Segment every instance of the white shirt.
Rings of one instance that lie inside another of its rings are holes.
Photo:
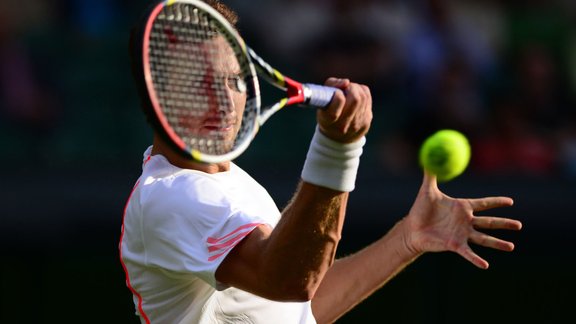
[[[143,323],[281,323],[302,324],[316,323],[312,315],[310,302],[300,303],[284,303],[271,301],[232,287],[225,287],[215,280],[215,271],[231,249],[259,225],[264,224],[274,227],[280,218],[280,212],[266,190],[233,162],[229,171],[212,174],[172,166],[162,155],[150,156],[151,147],[144,154],[143,171],[131,194],[125,209],[120,246],[121,259],[126,274],[127,284],[133,294],[137,313]]]

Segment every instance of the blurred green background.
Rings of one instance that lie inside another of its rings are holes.
[[[572,317],[575,266],[576,120],[576,2],[569,0],[540,1],[448,0],[393,1],[389,0],[223,1],[240,13],[239,29],[251,47],[275,67],[295,79],[310,82],[323,82],[329,76],[347,77],[370,86],[374,100],[374,120],[362,162],[356,189],[352,195],[339,255],[349,254],[383,235],[410,207],[422,179],[415,152],[423,139],[439,128],[456,128],[469,136],[473,149],[472,163],[464,175],[440,187],[449,195],[461,197],[508,195],[515,199],[515,206],[492,213],[522,220],[525,229],[518,233],[496,233],[516,243],[516,252],[506,253],[474,248],[492,264],[488,271],[479,270],[453,253],[427,254],[338,322],[341,323],[561,323]],[[137,323],[130,293],[126,287],[117,251],[124,203],[140,171],[142,154],[151,141],[131,79],[127,46],[129,29],[150,1],[72,0],[22,0],[18,2],[0,1],[0,323]],[[266,186],[281,207],[287,202],[295,187],[314,126],[314,114],[309,110],[294,108],[276,114],[262,129],[253,144],[236,162]],[[265,87],[263,102],[272,102],[278,93]]]

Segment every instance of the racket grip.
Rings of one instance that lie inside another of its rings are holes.
[[[305,103],[311,106],[319,108],[326,108],[330,104],[335,92],[339,89],[332,87],[315,84],[306,83],[308,84],[303,84],[304,93],[305,99]]]

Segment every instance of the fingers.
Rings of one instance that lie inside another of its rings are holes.
[[[371,107],[371,97],[368,88],[362,85],[348,82],[348,86],[342,89],[344,92],[337,92],[333,101],[333,105],[329,106],[326,110],[328,117],[334,122],[338,122],[343,125],[347,125],[357,115],[365,113],[366,107]]]
[[[343,79],[331,77],[326,80],[325,85],[328,86],[334,87],[343,90],[351,84],[349,83],[351,83],[349,79]]]
[[[513,205],[513,200],[508,197],[489,197],[487,198],[473,199],[469,199],[468,201],[472,207],[474,211],[482,211],[494,208],[504,207],[508,207]]]
[[[509,252],[513,251],[515,247],[513,243],[482,233],[478,232],[473,232],[470,236],[470,242],[485,247],[499,250]]]
[[[522,223],[516,220],[506,218],[494,217],[473,217],[472,224],[475,228],[495,230],[520,230],[522,227]],[[514,244],[477,231],[472,231],[469,237],[470,242],[478,245],[503,251],[514,251]]]
[[[469,242],[485,247],[507,252],[513,251],[515,247],[513,243],[477,231],[473,231],[468,235]],[[505,218],[493,217],[475,217],[472,221],[473,226],[477,228],[488,229],[493,229],[520,230],[522,226],[521,222],[514,220]],[[458,253],[478,267],[484,269],[488,269],[488,262],[483,259],[473,252],[466,244],[462,251]]]
[[[318,123],[322,132],[331,139],[344,143],[350,143],[358,140],[368,132],[372,118],[372,100],[370,91],[367,86],[351,82],[347,79],[329,78],[324,85],[335,87],[343,90],[335,93],[331,103],[325,110],[318,110]]]
[[[478,216],[473,218],[472,223],[474,227],[478,228],[487,229],[491,229],[516,230],[520,230],[522,227],[522,222],[512,219],[498,217]]]
[[[467,260],[479,268],[483,269],[487,269],[489,267],[489,263],[471,250],[470,247],[466,246],[461,250],[457,252],[459,254]]]
[[[351,81],[347,79],[329,78],[325,83],[325,85],[337,88],[343,91],[336,91],[328,107],[324,110],[331,113],[325,115],[329,116],[324,119],[329,119],[336,120],[341,115],[345,105],[346,101],[346,97],[344,93],[345,89],[350,86]]]
[[[454,251],[476,266],[482,269],[487,269],[490,264],[471,250],[469,244],[474,244],[493,249],[504,251],[513,251],[515,247],[513,243],[497,238],[481,232],[483,230],[519,230],[523,227],[521,222],[513,219],[491,216],[476,216],[475,213],[495,208],[512,206],[514,202],[511,198],[502,196],[473,199],[462,199],[449,197],[438,190],[436,177],[425,170],[422,185],[416,200],[408,216],[414,218],[415,227],[423,229],[421,241],[425,242],[422,246],[424,251]]]

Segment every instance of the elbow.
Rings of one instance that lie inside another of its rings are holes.
[[[276,292],[274,296],[269,296],[265,298],[278,302],[295,302],[299,303],[311,301],[312,300],[314,296],[314,292],[300,291],[292,291],[294,292],[277,293]]]
[[[267,278],[266,282],[263,286],[268,287],[267,291],[273,295],[270,299],[283,302],[304,302],[311,301],[315,296],[320,287],[325,276],[333,263],[333,258],[329,262],[323,263],[319,266],[315,267],[306,267],[297,265],[289,269],[285,267],[281,269],[277,268],[274,271],[263,274],[260,278]]]
[[[311,301],[314,297],[316,293],[317,289],[317,286],[312,287],[306,286],[302,287],[299,287],[295,288],[290,292],[292,296],[293,301],[298,302],[306,302]]]
[[[265,298],[280,302],[304,302],[311,301],[314,297],[318,289],[319,284],[314,280],[308,279],[292,280],[283,280],[278,282],[270,292],[270,295]]]

